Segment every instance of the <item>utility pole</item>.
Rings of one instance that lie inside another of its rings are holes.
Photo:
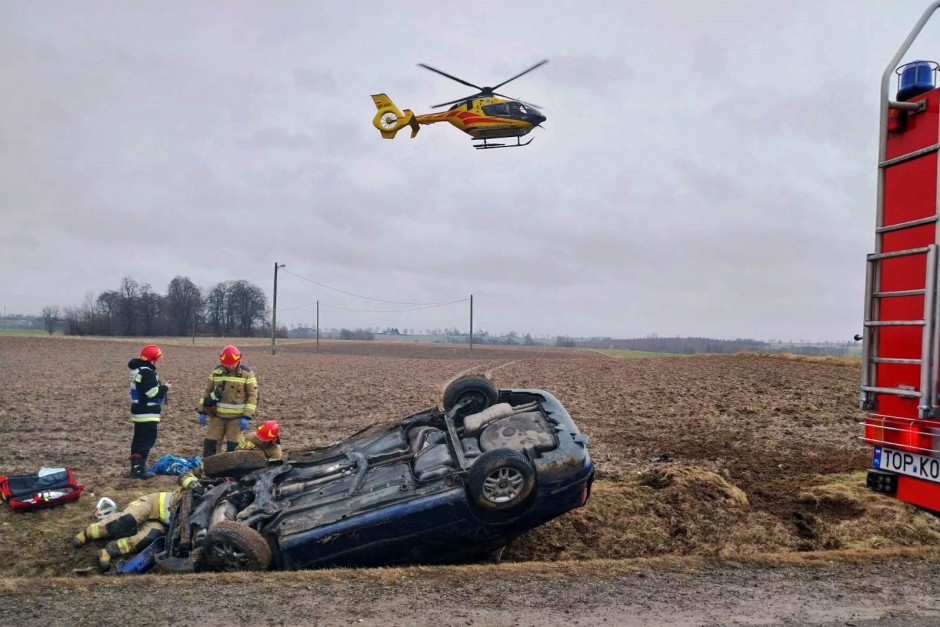
[[[317,299],[316,304],[316,352],[319,353],[320,324],[319,319],[319,302]]]
[[[272,355],[276,354],[276,335],[277,331],[276,320],[277,298],[277,284],[278,268],[285,268],[285,264],[279,264],[275,261],[274,266],[273,298],[272,311],[272,338],[271,345]]]
[[[470,341],[470,352],[472,355],[473,347],[473,296],[471,293],[470,298],[470,337],[469,335]]]

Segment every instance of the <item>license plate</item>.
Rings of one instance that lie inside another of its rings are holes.
[[[914,453],[901,452],[875,445],[873,455],[872,467],[935,482],[940,482],[940,459]]]

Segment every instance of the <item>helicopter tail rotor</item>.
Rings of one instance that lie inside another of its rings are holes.
[[[409,125],[412,129],[411,138],[415,137],[420,127],[412,111],[408,109],[401,111],[385,93],[371,96],[377,108],[377,112],[373,119],[373,124],[380,132],[383,138],[393,139],[399,130]]]

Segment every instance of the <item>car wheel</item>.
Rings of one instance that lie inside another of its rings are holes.
[[[266,467],[266,459],[263,452],[257,449],[250,450],[240,450],[215,454],[204,458],[202,464],[204,476],[217,477],[239,475]]]
[[[272,556],[270,547],[261,534],[246,525],[232,521],[222,521],[211,527],[206,536],[203,547],[203,560],[209,570],[224,571],[255,571],[266,570],[270,564]]]
[[[503,448],[489,451],[478,457],[470,469],[467,481],[468,492],[473,502],[483,511],[504,516],[519,514],[527,508],[533,495],[536,482],[535,471],[526,457],[516,450]]]
[[[499,392],[493,383],[484,377],[472,375],[466,375],[456,379],[449,384],[444,391],[443,400],[444,409],[449,410],[462,401],[470,400],[470,413],[475,413],[483,410],[498,402]]]

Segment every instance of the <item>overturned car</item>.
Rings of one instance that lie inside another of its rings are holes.
[[[515,537],[588,501],[595,471],[587,448],[588,436],[582,435],[561,403],[550,392],[534,389],[497,389],[488,379],[473,376],[457,378],[445,390],[442,410],[434,406],[392,423],[372,426],[330,446],[310,451],[279,466],[266,467],[255,451],[234,452],[206,458],[201,490],[185,492],[155,561],[162,571],[295,569],[334,566],[368,566],[498,559],[503,547]]]

